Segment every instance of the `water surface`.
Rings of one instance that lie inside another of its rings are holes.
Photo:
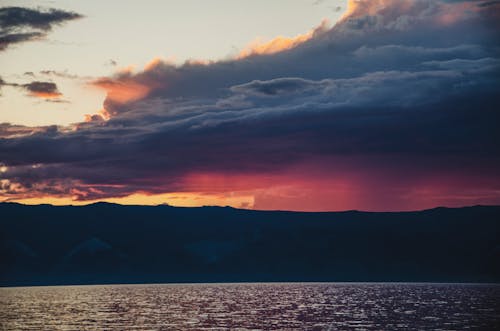
[[[193,284],[137,285],[69,286],[45,287],[0,288],[0,330],[228,330],[393,330],[403,329],[462,330],[470,329],[493,330],[500,322],[500,286],[491,285],[437,284],[361,284],[339,283],[271,283],[267,284]]]

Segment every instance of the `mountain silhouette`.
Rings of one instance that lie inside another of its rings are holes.
[[[25,285],[178,282],[293,281],[391,281],[474,282],[500,282],[500,206],[480,206],[460,208],[439,208],[415,212],[360,212],[356,211],[309,213],[299,212],[243,210],[226,207],[178,208],[165,205],[157,206],[125,206],[106,203],[100,203],[84,206],[53,206],[47,205],[29,206],[12,203],[1,203],[0,208],[0,286]]]

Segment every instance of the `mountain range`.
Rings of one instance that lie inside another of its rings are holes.
[[[0,203],[0,286],[129,283],[332,281],[373,282],[500,282],[500,206],[479,206],[459,208],[441,208],[412,212],[361,212],[357,211],[308,213],[300,212],[243,210],[226,207],[179,208],[166,205],[152,206],[135,206],[100,203],[84,206],[23,205],[14,203]]]

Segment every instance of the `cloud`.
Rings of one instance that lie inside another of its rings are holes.
[[[49,31],[51,31],[54,26],[59,25],[67,21],[77,19],[83,17],[79,14],[56,9],[50,9],[46,10],[25,8],[21,7],[4,7],[0,9],[0,51],[4,50],[8,47],[13,44],[40,39],[46,36]]]
[[[286,94],[290,94],[302,92],[313,89],[321,85],[323,83],[299,78],[279,78],[267,81],[263,81],[257,80],[244,84],[233,86],[229,89],[233,92],[261,96],[274,96]]]
[[[63,95],[58,91],[56,84],[51,82],[34,81],[27,84],[20,85],[28,91],[31,96],[48,99],[53,98],[58,98]]]
[[[256,205],[265,208],[300,209],[300,199],[312,209],[407,209],[432,207],[432,201],[453,206],[473,202],[500,203],[500,160],[498,124],[500,59],[496,27],[484,23],[490,19],[482,2],[407,1],[358,1],[347,16],[332,28],[279,52],[213,62],[187,62],[179,66],[157,59],[140,72],[122,71],[111,77],[103,77],[90,84],[107,92],[103,110],[86,116],[86,121],[69,127],[24,127],[0,124],[0,159],[9,170],[1,174],[10,187],[0,193],[8,199],[49,195],[85,200],[127,196],[134,193],[155,194],[178,192],[231,193],[256,196]],[[444,25],[441,18],[451,12],[459,14]]]
[[[4,34],[0,34],[0,51],[2,51],[6,49],[9,45],[23,42],[36,40],[41,39],[44,35],[43,33],[37,32],[32,32],[28,33],[18,33]]]
[[[91,82],[92,87],[93,86],[107,91],[107,100],[114,103],[123,104],[140,99],[146,96],[153,87],[147,84],[142,83],[133,79],[128,79],[129,74],[121,75],[118,79],[106,78],[102,78]]]
[[[118,62],[112,59],[110,59],[104,63],[106,64],[104,65],[109,66],[113,66],[111,67],[117,66],[118,63],[116,63]]]
[[[0,76],[0,92],[2,87],[3,86],[7,85],[7,84]]]
[[[284,51],[289,49],[294,48],[323,33],[328,30],[329,22],[328,20],[324,20],[319,26],[308,32],[304,34],[300,34],[294,37],[289,37],[279,36],[269,41],[262,41],[258,39],[248,45],[238,54],[237,59],[247,58],[246,57],[258,55],[273,54]]]
[[[41,73],[40,74],[47,76],[53,76],[61,78],[72,79],[76,79],[80,77],[77,75],[71,74],[66,71],[47,70],[43,70],[39,72]]]
[[[0,78],[0,86],[10,86],[16,88],[22,89],[28,92],[28,96],[40,98],[53,102],[68,102],[59,98],[63,95],[60,93],[56,84],[52,82],[40,81],[31,81],[33,82],[23,84],[6,82]],[[34,77],[34,74],[30,72],[24,74],[25,76],[29,76]]]

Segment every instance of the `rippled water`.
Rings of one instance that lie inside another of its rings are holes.
[[[493,330],[500,322],[500,286],[487,285],[403,284],[284,283],[280,284],[200,284],[166,285],[121,285],[0,288],[0,316],[1,330],[233,330],[375,330],[408,329],[459,330],[472,329]]]

